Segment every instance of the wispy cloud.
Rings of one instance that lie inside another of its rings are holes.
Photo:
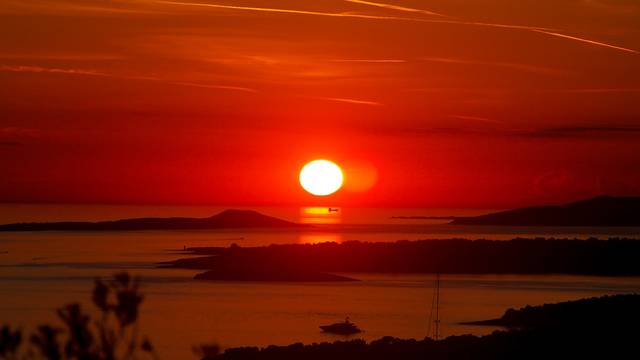
[[[27,137],[31,138],[40,136],[40,130],[32,128],[16,127],[4,127],[0,129],[0,137],[11,136],[11,137],[15,136],[20,137]]]
[[[556,89],[548,90],[547,92],[570,93],[598,94],[609,93],[635,93],[640,92],[640,88],[576,88],[572,89]]]
[[[360,105],[377,106],[382,106],[383,104],[378,102],[367,100],[360,99],[344,98],[330,97],[302,96],[313,99],[329,101],[345,103],[350,104]]]
[[[79,53],[29,53],[31,54],[23,53],[0,53],[0,59],[9,60],[53,60],[76,61],[102,61],[121,60],[127,58],[121,55],[101,54],[95,54],[89,53],[85,54]]]
[[[155,77],[139,76],[130,76],[114,74],[94,70],[65,68],[52,68],[36,66],[25,66],[21,65],[17,66],[0,65],[0,71],[5,72],[45,73],[73,75],[105,77],[130,80],[153,81],[171,85],[202,88],[250,92],[257,92],[257,90],[251,88],[229,85],[198,83],[178,81],[163,79]]]
[[[395,10],[409,12],[418,13],[435,16],[439,16],[448,17],[442,14],[427,10],[412,8],[395,5],[391,4],[374,2],[369,1],[357,0],[344,0],[347,2],[355,3],[372,6],[377,7],[390,9]]]
[[[557,138],[578,137],[602,137],[606,135],[611,136],[620,136],[629,135],[636,136],[640,135],[640,127],[622,126],[577,126],[573,127],[564,127],[544,128],[527,131],[526,129],[517,133],[522,136],[533,137]]]
[[[66,1],[62,0],[52,1],[20,1],[5,0],[3,8],[0,8],[0,13],[6,12],[11,13],[15,12],[44,13],[58,15],[67,15],[75,13],[87,13],[116,16],[127,15],[159,14],[160,12],[144,8],[144,1],[116,0],[97,2],[79,1]]]
[[[334,62],[349,63],[406,63],[407,61],[408,60],[396,59],[332,59],[328,61]]]
[[[79,75],[102,76],[110,76],[107,74],[92,70],[81,69],[59,68],[51,68],[36,66],[29,66],[19,65],[15,66],[5,65],[0,65],[0,71],[7,72],[15,72],[38,73],[49,73],[60,74]]]
[[[450,118],[454,118],[456,119],[474,121],[478,122],[491,123],[497,124],[498,123],[504,123],[501,121],[483,117],[467,115],[449,115]]]
[[[480,61],[455,58],[425,57],[427,58],[422,58],[423,61],[445,63],[467,65],[477,65],[507,68],[534,73],[549,74],[560,74],[564,72],[562,70],[551,68],[519,63],[503,62]]]

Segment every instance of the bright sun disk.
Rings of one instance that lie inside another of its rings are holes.
[[[325,196],[333,193],[340,189],[343,183],[343,173],[339,166],[332,162],[327,160],[314,160],[305,165],[300,172],[299,178],[301,186],[310,193],[317,196]]]

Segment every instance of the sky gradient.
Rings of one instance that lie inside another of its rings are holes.
[[[360,206],[474,207],[497,208],[566,201],[601,194],[640,195],[640,5],[637,1],[551,0],[296,1],[292,0],[254,1],[57,1],[3,0],[0,5],[0,202],[61,202],[65,203],[299,205],[319,203]],[[327,199],[317,200],[300,188],[297,173],[306,162],[316,158],[332,159],[345,169],[345,188]]]

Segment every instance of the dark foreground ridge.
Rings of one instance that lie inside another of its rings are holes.
[[[621,197],[601,196],[594,198],[575,202],[563,205],[553,206],[542,206],[522,208],[473,217],[459,217],[453,218],[451,224],[460,225],[483,225],[506,226],[581,226],[594,227],[601,226],[605,227],[612,226],[640,226],[640,197]]]
[[[231,209],[207,218],[172,217],[166,218],[137,218],[112,221],[88,222],[61,222],[39,223],[19,223],[0,225],[0,231],[120,231],[143,230],[197,230],[231,228],[287,228],[302,227],[303,225],[269,216],[250,210],[235,210]]]
[[[635,327],[640,321],[640,312],[638,308],[640,304],[640,295],[634,294],[620,295],[590,298],[558,303],[546,304],[538,306],[529,306],[519,309],[509,309],[498,319],[485,320],[464,323],[469,325],[498,326],[514,329],[535,328],[555,328],[567,326],[572,327],[590,327],[594,324],[605,324],[611,322],[627,327]]]
[[[192,248],[186,250],[193,255],[209,255],[182,259],[160,265],[166,267],[209,270],[198,278],[220,280],[269,280],[260,278],[260,274],[283,273],[300,274],[298,279],[290,279],[286,281],[305,281],[303,275],[307,274],[311,280],[313,274],[370,273],[427,273],[460,274],[547,274],[551,273],[613,276],[640,275],[640,241],[627,239],[591,240],[543,239],[517,239],[506,241],[452,239],[369,243],[359,242],[277,245],[244,248],[236,245],[230,247]]]
[[[438,342],[428,338],[420,340],[385,337],[368,343],[363,340],[342,341],[307,345],[298,343],[287,346],[249,347],[231,348],[218,355],[205,356],[202,360],[280,360],[297,359],[318,360],[322,359],[345,360],[362,359],[366,360],[389,359],[415,360],[434,359],[460,360],[475,359],[620,359],[633,357],[637,352],[637,325],[640,318],[640,295],[618,295],[613,296],[576,301],[510,311],[532,319],[541,316],[545,321],[523,321],[519,328],[506,331],[497,331],[489,335],[481,337],[470,335],[452,336]],[[570,316],[564,316],[560,310],[570,312]]]

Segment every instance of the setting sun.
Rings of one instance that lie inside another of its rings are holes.
[[[300,172],[299,180],[302,187],[311,194],[318,196],[325,196],[333,193],[340,189],[343,183],[343,173],[339,166],[332,162],[327,160],[314,160],[305,165]]]

